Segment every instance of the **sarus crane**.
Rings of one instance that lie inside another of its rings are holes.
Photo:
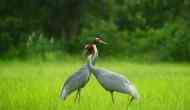
[[[90,75],[91,75],[90,70],[88,64],[86,64],[79,69],[79,70],[74,73],[67,79],[66,80],[61,90],[61,91],[60,95],[63,100],[66,100],[67,96],[71,94],[72,92],[77,91],[76,94],[75,101],[76,103],[77,97],[79,102],[80,100],[80,93],[82,88],[88,83]],[[88,47],[86,44],[85,48],[89,51],[93,49],[93,51],[96,51],[96,44],[103,43],[101,44],[106,44],[106,42],[105,42],[100,38],[96,38],[92,43],[88,44]],[[96,53],[93,54],[97,56],[97,51]],[[95,63],[94,61],[93,66]]]
[[[95,52],[94,48],[90,48],[93,50],[90,50],[88,58],[88,63],[90,70],[93,74],[102,87],[106,90],[110,92],[112,99],[113,104],[114,102],[114,92],[118,92],[122,93],[127,94],[131,97],[129,101],[128,106],[133,100],[137,100],[141,97],[140,96],[136,88],[127,78],[122,75],[115,72],[112,72],[112,71],[100,68],[94,66],[92,63],[96,58],[97,56],[96,57],[97,48]]]

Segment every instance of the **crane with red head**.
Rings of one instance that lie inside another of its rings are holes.
[[[80,94],[81,90],[88,82],[90,78],[91,73],[89,68],[88,64],[86,64],[82,66],[79,70],[75,72],[70,76],[66,80],[61,90],[61,91],[60,95],[63,100],[64,100],[68,97],[67,96],[71,94],[72,92],[77,91],[76,94],[75,102],[77,99],[80,100]],[[90,51],[92,52],[91,50],[97,50],[96,45],[99,44],[106,44],[106,42],[104,42],[101,38],[97,38],[92,42],[91,42],[87,45],[85,47],[90,53]],[[93,52],[95,53],[96,53],[98,52]]]
[[[97,55],[98,51],[94,43],[92,47],[89,46],[92,44],[90,44],[86,46],[89,48],[86,48],[88,52],[88,62],[90,69],[90,70],[96,78],[97,80],[103,88],[111,93],[111,95],[113,103],[115,102],[114,99],[114,95],[113,97],[114,92],[118,92],[122,93],[127,94],[131,97],[129,101],[129,105],[133,100],[137,100],[141,97],[140,96],[137,89],[136,89],[135,85],[134,85],[124,76],[118,73],[114,72],[111,71],[106,69],[95,67],[93,64],[93,62],[95,62]]]

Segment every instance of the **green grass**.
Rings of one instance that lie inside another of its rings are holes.
[[[80,68],[83,62],[77,59],[67,60],[53,62],[46,62],[42,63],[34,62],[24,62],[18,61],[6,62],[0,61],[0,110],[126,110],[126,106],[128,102],[128,96],[123,94],[115,93],[116,104],[112,104],[111,98],[109,93],[104,90],[98,83],[93,76],[90,81],[87,85],[82,91],[81,96],[81,103],[74,103],[74,93],[68,97],[68,99],[64,102],[59,99],[59,95],[60,89],[62,85],[68,76],[73,72]],[[141,100],[137,103],[133,103],[129,106],[129,110],[190,110],[190,64],[182,64],[162,63],[156,64],[130,63],[126,61],[109,60],[99,61],[97,65],[114,71],[122,73],[136,85],[141,95]]]

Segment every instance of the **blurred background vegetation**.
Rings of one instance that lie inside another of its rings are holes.
[[[28,59],[32,57],[39,57],[43,59],[56,59],[61,56],[72,55],[80,55],[85,41],[91,37],[95,37],[95,33],[102,33],[104,38],[109,44],[100,49],[102,56],[115,56],[123,58],[129,58],[159,61],[190,61],[190,5],[190,0],[0,0],[0,59],[9,59],[13,58]]]

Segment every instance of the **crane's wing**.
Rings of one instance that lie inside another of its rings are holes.
[[[63,88],[67,87],[69,92],[70,90],[71,92],[79,88],[81,88],[88,82],[90,74],[90,71],[87,65],[84,65],[84,66],[70,76],[65,82]]]
[[[104,69],[96,69],[95,74],[95,76],[100,84],[107,90],[112,91],[112,90],[115,91],[116,91],[116,90],[121,92],[125,90],[123,89],[127,88],[125,87],[130,84],[130,82],[127,78],[120,74]]]
[[[104,88],[109,91],[117,91],[123,93],[127,93],[132,96],[134,96],[132,97],[137,100],[141,97],[140,96],[135,86],[131,83],[130,82],[127,78],[122,75],[119,74],[108,70],[102,69],[96,69],[95,74],[96,77],[98,81],[102,86]]]

